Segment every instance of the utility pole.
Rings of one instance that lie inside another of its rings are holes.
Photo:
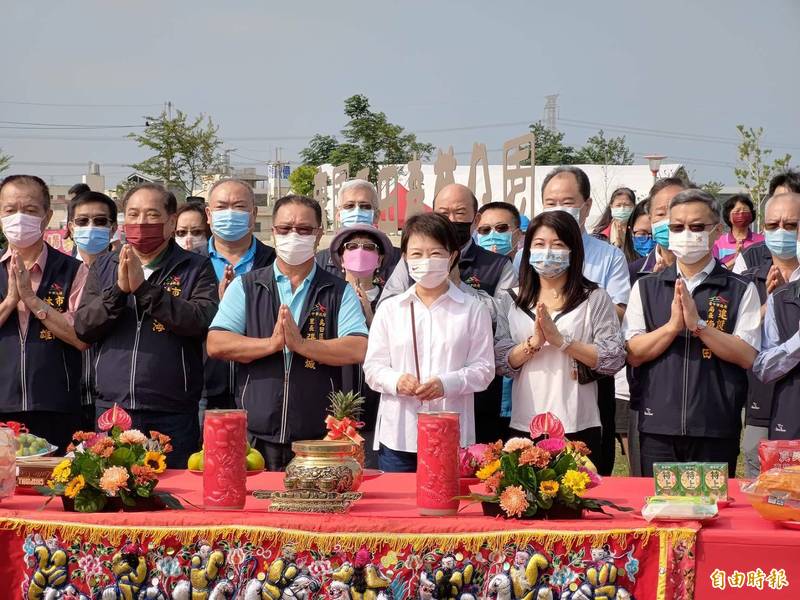
[[[282,150],[282,147],[276,147],[275,152],[275,161],[273,171],[275,178],[275,187],[276,191],[275,200],[279,199],[282,195],[282,165],[280,159],[280,150]]]
[[[544,124],[546,129],[552,132],[557,132],[557,127],[558,109],[557,104],[558,94],[544,96],[546,99],[544,110]]]

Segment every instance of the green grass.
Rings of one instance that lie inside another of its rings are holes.
[[[618,441],[615,446],[615,461],[612,475],[625,477],[630,475],[628,464],[627,457],[622,454],[621,444]],[[736,472],[736,477],[740,479],[744,477],[743,453],[740,453],[738,458]]]

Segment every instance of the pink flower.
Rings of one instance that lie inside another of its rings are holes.
[[[541,440],[535,445],[538,447],[549,452],[554,455],[559,453],[565,449],[566,443],[564,439],[559,437],[554,437]]]
[[[110,496],[116,496],[120,489],[127,489],[127,484],[129,476],[125,468],[118,466],[111,466],[104,470],[99,482],[100,488]]]
[[[602,479],[597,473],[585,467],[582,466],[577,469],[589,476],[590,482],[587,486],[587,490],[596,487],[601,483]]]
[[[533,446],[533,441],[529,439],[520,437],[515,437],[509,439],[505,444],[503,448],[503,452],[510,453],[517,451],[526,449]]]
[[[144,444],[147,439],[145,435],[140,431],[136,429],[131,429],[125,431],[121,433],[119,439],[120,443],[127,444],[135,445],[140,444]]]
[[[106,411],[99,417],[97,422],[98,428],[102,431],[109,431],[115,426],[119,427],[122,430],[130,429],[132,425],[132,420],[129,414],[115,403],[111,408]]]
[[[556,416],[549,412],[536,415],[531,421],[529,428],[532,440],[545,435],[552,438],[563,438],[565,433],[563,425]]]

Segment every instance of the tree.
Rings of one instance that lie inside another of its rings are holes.
[[[206,117],[202,114],[195,118],[189,118],[187,114],[179,110],[173,118],[164,111],[157,117],[146,117],[146,126],[143,134],[131,133],[128,137],[136,141],[140,147],[151,149],[155,154],[143,161],[131,166],[136,170],[164,181],[167,187],[182,192],[186,196],[191,195],[203,176],[217,172],[222,172],[223,162],[217,150],[222,142],[217,136],[218,126],[214,125],[210,117]]]
[[[738,183],[746,189],[756,207],[756,211],[760,219],[763,214],[763,205],[766,199],[770,179],[775,175],[783,171],[788,170],[792,155],[786,154],[780,158],[775,159],[770,165],[768,161],[773,150],[761,147],[761,140],[763,133],[763,128],[753,129],[740,124],[736,127],[741,137],[741,141],[738,147],[738,155],[739,165],[734,170]]]
[[[564,133],[547,129],[541,122],[537,122],[530,125],[530,131],[535,135],[535,164],[540,165],[562,165],[575,164],[575,148],[563,143]]]
[[[314,179],[317,169],[310,165],[305,164],[298,167],[291,172],[288,179],[291,185],[291,189],[293,193],[310,197],[313,195],[314,187]]]
[[[608,138],[606,138],[602,128],[597,134],[588,138],[586,144],[576,153],[575,162],[579,164],[618,165],[632,165],[634,160],[634,155],[628,147],[624,136]]]
[[[371,181],[376,182],[379,167],[383,165],[404,164],[416,157],[427,159],[435,147],[431,144],[418,141],[415,134],[406,133],[403,127],[389,122],[385,113],[372,111],[366,96],[359,94],[346,98],[344,111],[349,120],[341,132],[342,142],[334,136],[318,134],[311,139],[308,146],[299,153],[305,164],[315,167],[324,163],[336,165],[348,162],[350,172],[354,173],[365,167],[369,167]]]
[[[711,180],[703,184],[699,188],[716,197],[722,190],[724,186],[722,182]]]
[[[8,169],[9,165],[10,165],[10,161],[13,157],[2,152],[2,149],[0,149],[0,173],[1,173]]]

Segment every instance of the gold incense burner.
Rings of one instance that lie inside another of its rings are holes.
[[[286,468],[284,483],[287,492],[316,492],[341,494],[357,491],[362,481],[363,473],[362,468],[354,456],[354,445],[348,440],[310,440],[293,442],[292,447],[295,456]]]

